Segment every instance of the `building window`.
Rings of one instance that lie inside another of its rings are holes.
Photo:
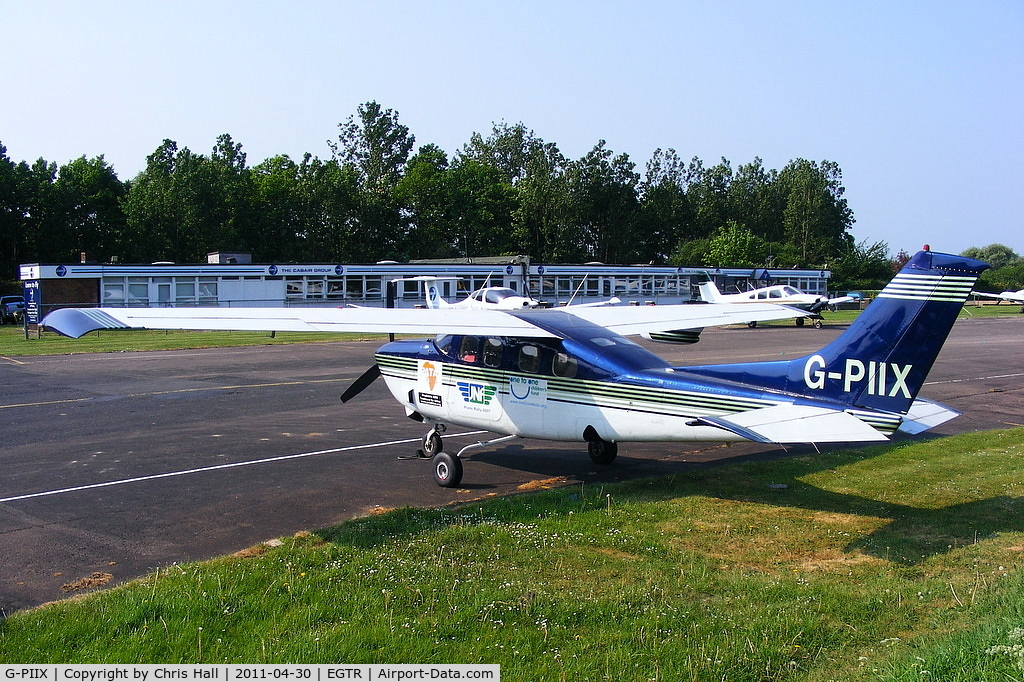
[[[128,280],[126,305],[130,307],[149,307],[149,278],[145,277],[129,277]]]
[[[304,298],[305,294],[304,285],[304,278],[300,276],[296,277],[286,277],[286,297],[289,299],[299,299]]]
[[[198,287],[198,302],[200,306],[214,306],[218,305],[218,281],[216,277],[200,277]]]
[[[328,278],[326,285],[326,297],[329,299],[341,299],[345,297],[345,282],[344,278]]]
[[[196,284],[194,278],[176,278],[175,283],[175,304],[178,306],[194,306],[196,303]]]
[[[105,281],[103,291],[103,305],[114,307],[123,307],[125,298],[125,285],[123,280],[117,280],[115,281]]]

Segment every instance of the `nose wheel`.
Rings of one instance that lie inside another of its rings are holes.
[[[424,456],[432,458],[443,450],[443,440],[437,429],[432,429],[425,434],[422,440],[422,451]]]

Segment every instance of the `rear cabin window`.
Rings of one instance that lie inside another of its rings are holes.
[[[578,370],[578,361],[566,353],[560,351],[555,353],[552,363],[552,373],[556,376],[566,378],[574,378]]]
[[[518,356],[518,366],[521,371],[529,373],[536,373],[540,371],[540,350],[537,346],[529,345],[525,345],[520,348]]]
[[[502,356],[503,344],[500,338],[491,337],[484,340],[483,360],[485,365],[491,367],[500,367]]]

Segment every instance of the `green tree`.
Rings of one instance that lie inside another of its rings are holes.
[[[596,260],[608,263],[622,263],[635,262],[639,251],[638,241],[642,238],[637,231],[639,208],[637,189],[639,177],[627,154],[615,154],[605,147],[605,141],[601,140],[585,157],[569,164],[566,175],[569,198],[571,227],[575,233],[566,246],[569,251],[571,260]]]
[[[1021,261],[1021,257],[1017,254],[1009,247],[999,243],[994,243],[984,247],[971,247],[963,251],[960,255],[980,260],[989,264],[993,270],[997,270]]]
[[[802,159],[792,161],[779,173],[778,180],[785,203],[783,214],[784,241],[799,248],[799,266],[804,267],[823,264],[828,261],[829,257],[847,251],[853,238],[847,233],[853,222],[852,214],[843,195],[846,189],[841,185],[842,175],[838,165],[829,161],[818,163]]]
[[[242,145],[234,142],[229,134],[223,134],[218,137],[209,159],[203,159],[201,174],[198,180],[208,191],[207,215],[203,217],[205,232],[205,250],[252,250],[255,242],[254,210],[255,192],[251,171],[246,165],[246,155],[242,150]]]
[[[873,290],[880,289],[892,278],[892,258],[889,253],[889,248],[887,242],[879,241],[869,245],[866,240],[852,246],[849,250],[832,261],[830,269],[832,274],[830,285],[835,291],[862,290]]]
[[[396,188],[396,195],[409,217],[410,228],[406,237],[405,252],[411,258],[424,258],[428,257],[451,258],[464,252],[464,242],[461,238],[458,217],[454,212],[451,192],[453,180],[447,155],[436,145],[431,144],[423,146],[409,161],[403,175]]]
[[[710,239],[709,247],[704,260],[704,265],[719,267],[754,267],[765,262],[768,247],[767,242],[742,225],[733,221],[729,222]]]
[[[783,221],[784,201],[779,190],[777,171],[766,171],[760,158],[755,158],[753,162],[738,166],[729,183],[726,192],[729,218],[743,224],[755,235],[768,242],[778,242],[784,239]]]
[[[299,170],[299,184],[301,191],[301,205],[303,213],[300,234],[302,242],[299,259],[308,261],[365,262],[366,254],[374,252],[373,245],[362,245],[352,236],[359,232],[360,221],[365,218],[361,204],[363,195],[356,169],[350,164],[342,165],[333,160],[322,161],[307,154]]]
[[[642,236],[639,262],[666,262],[682,240],[691,240],[694,235],[694,211],[687,193],[687,178],[686,167],[673,149],[663,150],[657,148],[647,164],[644,178],[639,185],[639,231]]]
[[[991,291],[998,292],[1010,290],[1015,291],[1024,289],[1024,263],[1018,260],[1017,262],[1007,265],[992,272],[991,276],[985,279],[986,283],[991,283]]]
[[[728,220],[739,218],[730,214],[729,189],[733,174],[730,162],[723,157],[720,163],[710,168],[705,168],[701,160],[694,158],[687,169],[690,179],[687,196],[694,211],[695,229],[692,236],[696,238],[707,238],[713,236],[717,230],[725,226]]]
[[[28,189],[27,177],[30,171],[24,162],[17,164],[8,157],[6,147],[0,142],[0,281],[17,278],[17,269],[20,263],[30,258],[26,250]]]
[[[89,259],[106,261],[112,256],[121,256],[119,249],[125,230],[125,217],[121,204],[127,190],[117,177],[112,167],[107,164],[103,156],[87,160],[84,156],[59,168],[53,188],[53,207],[60,217],[60,235],[51,235],[60,242],[58,261],[78,260],[81,254],[86,254]]]
[[[22,165],[22,195],[25,201],[24,210],[23,255],[32,261],[51,262],[59,262],[65,250],[63,246],[67,235],[62,215],[59,209],[54,187],[57,176],[57,164],[40,158],[30,166]]]
[[[252,249],[253,259],[258,262],[291,261],[299,260],[303,241],[307,232],[306,213],[299,176],[299,165],[286,155],[279,155],[267,159],[252,168],[254,218],[248,236],[248,248]]]
[[[371,262],[380,258],[401,258],[406,228],[402,208],[396,197],[396,188],[407,163],[415,141],[407,127],[399,123],[398,114],[390,109],[385,110],[374,101],[358,106],[357,114],[339,125],[338,142],[330,142],[334,160],[341,166],[354,169],[360,186],[358,220],[347,226],[349,243],[347,250],[357,261]]]
[[[177,258],[178,232],[184,218],[184,208],[175,192],[174,180],[179,158],[177,142],[166,138],[157,149],[147,157],[146,167],[136,177],[130,187],[124,203],[127,224],[126,237],[122,246],[126,260],[135,261],[171,260]]]

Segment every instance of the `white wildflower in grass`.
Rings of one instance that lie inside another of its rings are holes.
[[[1009,645],[996,645],[986,650],[986,654],[994,656],[1003,655],[1010,656],[1018,669],[1024,671],[1024,628],[1019,627],[1012,630],[1008,633]]]

